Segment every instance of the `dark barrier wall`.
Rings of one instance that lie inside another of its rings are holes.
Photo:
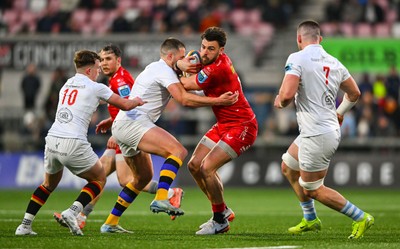
[[[395,155],[387,155],[363,152],[361,153],[347,153],[338,151],[331,162],[328,174],[325,180],[325,185],[335,187],[363,187],[386,188],[400,188],[400,158]],[[227,164],[219,171],[221,178],[226,186],[249,187],[276,187],[289,186],[288,182],[281,173],[280,169],[281,161],[281,155],[286,150],[254,150],[248,151],[238,158]],[[179,183],[183,185],[194,185],[192,178],[187,169],[179,171]]]
[[[400,188],[400,158],[394,154],[389,154],[358,152],[347,153],[339,151],[335,156],[331,164],[327,178],[325,180],[326,186],[339,187],[353,187],[396,188]],[[258,148],[246,152],[242,156],[227,164],[219,171],[221,178],[226,186],[245,187],[284,187],[289,186],[286,180],[280,172],[281,155],[284,150],[278,149],[262,149]],[[35,187],[41,183],[43,179],[43,152],[27,154],[0,154],[0,188],[31,188]],[[60,184],[60,188],[81,188],[84,181],[74,176],[67,170],[65,170],[63,179]],[[184,164],[179,172],[176,185],[183,186],[195,186],[195,183]],[[153,159],[155,176],[154,179],[158,179],[158,171],[164,159],[154,156]],[[119,188],[115,175],[108,177],[107,188]]]

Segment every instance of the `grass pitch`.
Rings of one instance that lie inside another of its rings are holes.
[[[229,188],[225,189],[225,197],[227,204],[236,212],[236,219],[232,222],[230,231],[225,234],[209,236],[195,236],[198,226],[211,217],[211,209],[208,201],[198,188],[187,188],[185,192],[185,196],[182,205],[185,215],[180,217],[173,221],[164,213],[154,214],[149,211],[149,205],[154,196],[146,193],[141,194],[127,210],[121,218],[120,225],[126,229],[133,230],[135,234],[101,234],[99,230],[115,203],[119,190],[107,190],[104,194],[88,220],[87,225],[83,231],[85,235],[81,237],[72,236],[67,228],[59,226],[52,218],[52,212],[65,210],[78,195],[78,190],[73,191],[57,190],[52,194],[35,219],[32,229],[39,234],[35,236],[14,236],[15,230],[20,223],[33,190],[1,190],[0,221],[0,248],[50,248],[55,249],[74,248],[113,248],[117,249],[132,248],[166,249],[195,248],[317,248],[394,248],[400,248],[400,190],[345,189],[340,192],[353,203],[375,216],[375,225],[359,240],[347,240],[351,232],[351,220],[343,215],[327,208],[318,203],[316,205],[318,215],[322,221],[323,227],[321,232],[292,236],[287,233],[287,228],[300,222],[302,215],[298,202],[291,189],[241,189]]]

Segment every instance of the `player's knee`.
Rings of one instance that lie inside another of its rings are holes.
[[[299,162],[288,152],[287,152],[282,155],[282,165],[281,163],[282,172],[285,176],[285,173],[289,172],[289,169],[296,171],[298,171],[300,170],[299,166]]]
[[[119,179],[119,183],[121,187],[125,187],[128,183],[133,181],[133,177],[124,177],[126,178]]]
[[[302,188],[303,188],[305,194],[310,197],[315,199],[317,190],[322,186],[323,186],[324,180],[324,178],[318,180],[313,182],[307,182],[303,181],[301,177],[299,177],[299,183]]]
[[[200,171],[200,167],[201,161],[194,157],[192,157],[189,161],[187,166],[188,168],[188,169],[192,175],[197,175],[199,172]]]

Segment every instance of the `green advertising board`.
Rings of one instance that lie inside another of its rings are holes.
[[[339,59],[349,70],[351,72],[362,72],[383,73],[387,73],[392,65],[393,65],[400,69],[400,39],[368,39],[354,38],[356,39],[348,38],[328,38],[323,40],[322,44],[327,52]]]

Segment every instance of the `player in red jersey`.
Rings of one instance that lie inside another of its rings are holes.
[[[229,91],[239,94],[238,102],[230,106],[212,106],[217,122],[203,137],[198,144],[188,164],[188,167],[197,184],[210,200],[212,205],[213,217],[208,221],[200,226],[200,230],[195,233],[199,235],[204,235],[222,233],[229,230],[229,220],[234,219],[234,213],[226,206],[223,195],[223,184],[218,175],[217,170],[225,164],[240,155],[250,147],[256,140],[258,129],[258,125],[253,111],[244,95],[240,80],[229,57],[224,52],[224,47],[226,43],[226,34],[224,30],[218,27],[209,27],[201,36],[202,41],[200,50],[201,60],[203,67],[198,73],[189,77],[182,77],[181,82],[187,90],[202,90],[206,96],[213,97],[217,97],[223,93]],[[190,65],[185,61],[181,60],[175,65],[184,71]]]
[[[132,87],[134,83],[134,80],[130,73],[121,65],[121,50],[115,45],[111,44],[102,48],[99,54],[101,59],[101,67],[103,74],[109,77],[109,88],[115,93],[125,98],[128,98]],[[115,171],[117,175],[118,180],[121,187],[125,187],[128,183],[132,181],[134,177],[131,170],[125,161],[120,149],[115,139],[111,136],[107,143],[107,148],[100,159],[107,177]],[[94,199],[87,205],[84,208],[78,216],[78,223],[81,229],[85,226],[87,217],[93,210],[100,196]],[[183,190],[179,188],[172,188],[168,193],[170,202],[173,206],[180,207],[181,199],[183,194]],[[110,129],[113,122],[119,111],[119,108],[109,104],[108,109],[110,116],[109,118],[101,121],[97,126],[104,125]],[[144,152],[141,152],[134,157],[134,164],[151,164],[151,158],[149,154]],[[142,190],[154,194],[156,193],[158,182],[156,181],[152,181]],[[63,227],[65,223],[64,223],[60,214],[58,213],[54,213],[54,217]],[[129,232],[117,225],[115,232]],[[96,132],[107,132],[105,128],[101,130],[96,129]],[[175,216],[171,216],[171,220],[175,220]]]

